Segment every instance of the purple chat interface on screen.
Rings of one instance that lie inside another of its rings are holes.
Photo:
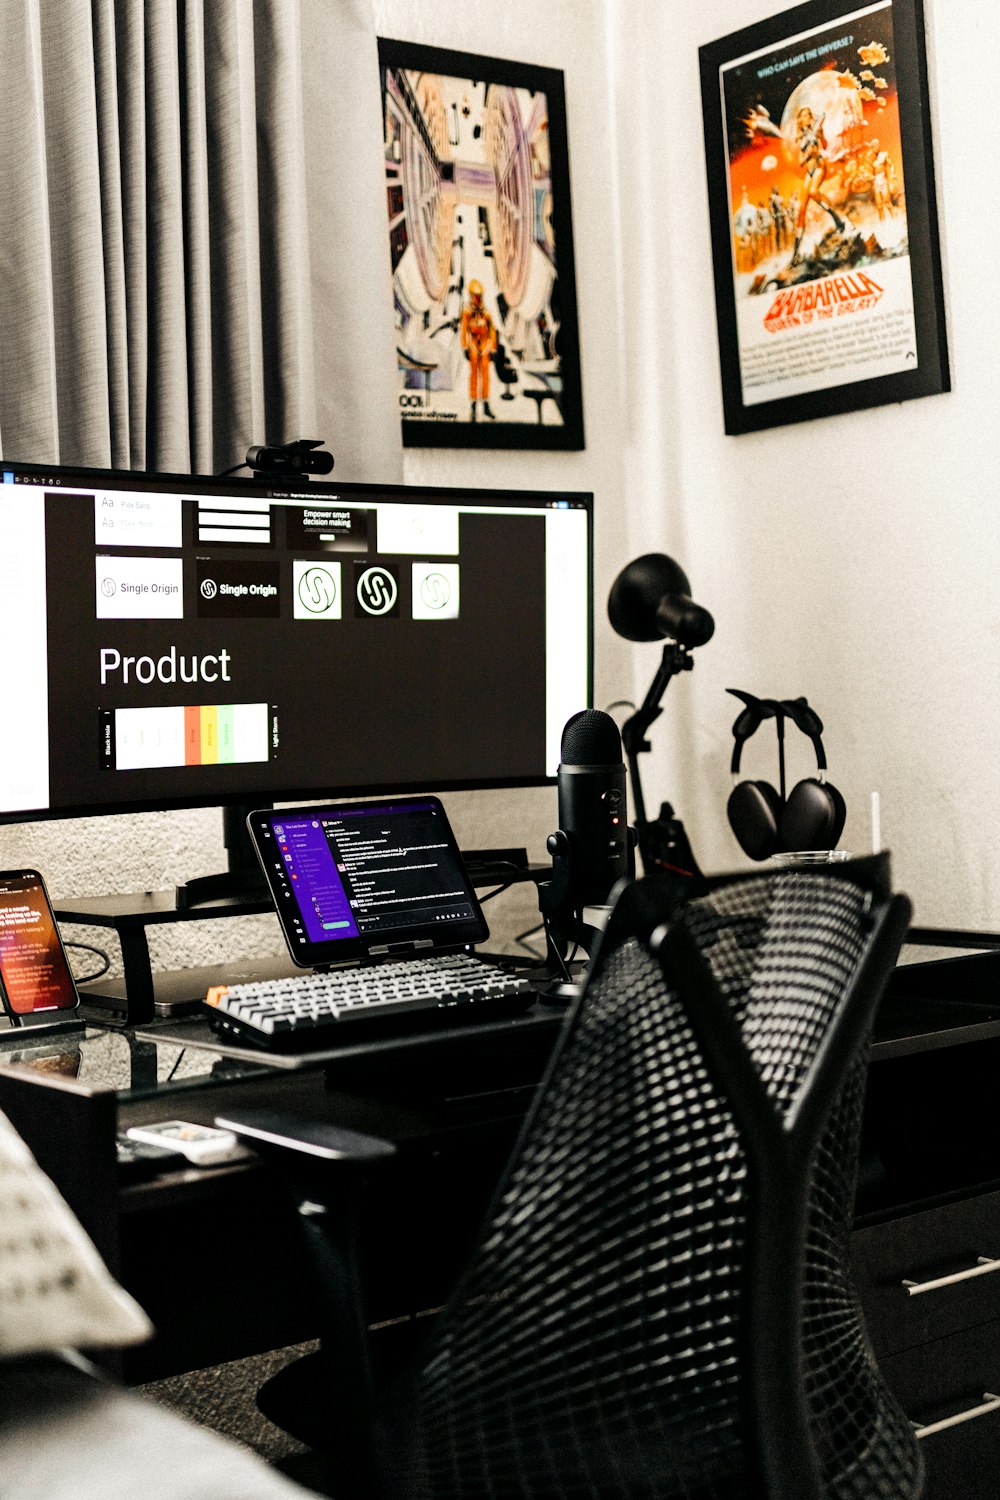
[[[278,852],[283,862],[309,941],[320,943],[358,937],[360,931],[348,890],[352,889],[363,913],[368,917],[366,893],[371,896],[373,841],[366,831],[366,823],[374,818],[383,820],[425,814],[441,817],[433,803],[410,803],[403,809],[385,803],[325,816],[275,819],[273,827]],[[386,845],[388,841],[379,838],[373,846]],[[364,923],[369,932],[373,924],[369,919]]]
[[[358,936],[358,932],[333,851],[319,819],[295,819],[274,824],[274,832],[279,852],[285,863],[296,901],[310,941],[321,942]]]

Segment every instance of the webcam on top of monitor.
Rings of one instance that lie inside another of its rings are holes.
[[[311,474],[324,475],[330,473],[334,465],[334,457],[330,452],[321,448],[322,439],[300,439],[278,444],[251,445],[246,452],[246,466],[259,476],[268,478],[307,477]]]

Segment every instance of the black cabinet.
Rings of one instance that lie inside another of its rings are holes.
[[[886,1380],[918,1425],[926,1468],[925,1500],[996,1500],[1000,1490],[1000,1323],[991,1323],[970,1328],[879,1361]]]
[[[898,968],[878,1018],[870,1065],[856,1226],[852,1238],[852,1255],[857,1285],[882,1373],[920,1434],[927,1472],[925,1500],[1000,1500],[1000,953],[985,953]]]

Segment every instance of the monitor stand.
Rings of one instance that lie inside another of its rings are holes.
[[[306,972],[298,968],[286,953],[269,958],[240,959],[179,970],[158,970],[150,975],[151,1011],[147,1006],[145,1022],[135,1003],[135,983],[129,984],[130,976],[115,978],[111,976],[79,984],[78,991],[85,1014],[92,1014],[94,1019],[132,1026],[157,1019],[166,1019],[199,1011],[209,989],[216,985],[244,983],[285,978]]]
[[[245,898],[252,901],[269,900],[269,893],[246,827],[246,819],[251,812],[268,808],[271,804],[256,802],[223,806],[223,840],[228,856],[228,870],[216,874],[195,878],[175,886],[176,910],[182,911],[224,898],[236,899]]]

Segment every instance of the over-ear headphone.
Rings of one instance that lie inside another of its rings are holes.
[[[765,719],[775,718],[779,748],[780,791],[764,780],[741,780],[734,785],[727,804],[728,821],[743,851],[753,860],[761,861],[776,853],[835,848],[846,822],[846,806],[842,794],[825,779],[827,763],[822,741],[822,722],[803,696],[793,700],[762,700],[736,689],[727,690],[746,704],[733,725],[734,745],[730,771],[738,777],[743,746]],[[818,775],[799,781],[786,797],[784,783],[784,723],[787,718],[814,744]]]

